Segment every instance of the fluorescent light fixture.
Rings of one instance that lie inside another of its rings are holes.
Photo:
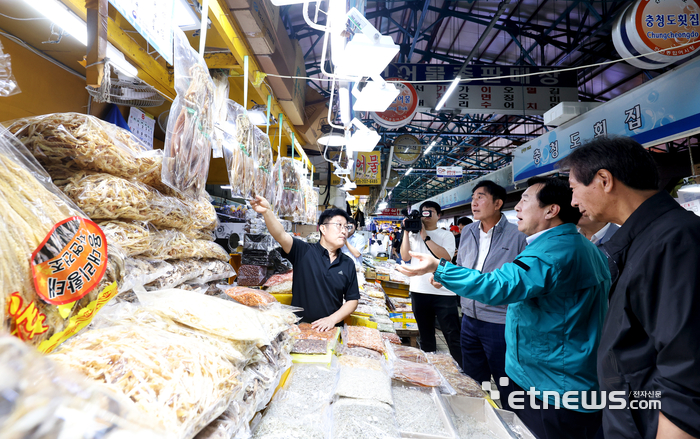
[[[405,176],[408,176],[413,170],[413,168],[410,168],[406,171]]]
[[[393,39],[389,36],[383,36],[377,34],[378,38],[373,41],[366,35],[362,33],[357,33],[350,42],[346,45],[343,56],[339,64],[336,65],[336,72],[339,76],[362,77],[370,77],[379,76],[380,74],[393,59],[399,51],[400,47],[394,43]]]
[[[222,190],[230,190],[232,189],[231,185],[224,185],[220,186]]]
[[[305,2],[305,0],[270,0],[273,5],[278,6],[284,6],[296,4],[301,4]]]
[[[173,18],[174,22],[181,30],[186,31],[200,29],[201,19],[197,16],[187,0],[176,0],[174,3],[174,14]]]
[[[400,90],[393,84],[386,83],[384,80],[375,81],[367,82],[361,92],[356,83],[351,94],[357,99],[352,108],[357,111],[368,111],[381,112],[386,111],[399,94]]]
[[[388,205],[388,203],[384,201],[380,203],[379,202],[378,209],[381,210],[385,209]]]
[[[424,155],[428,155],[434,146],[435,146],[436,142],[434,140],[429,146],[424,153]]]
[[[55,0],[25,0],[26,3],[51,20],[63,30],[75,38],[82,44],[87,46],[87,24],[61,3]],[[138,75],[138,70],[126,60],[123,54],[115,47],[110,43],[108,43],[106,56],[109,58],[113,66],[123,73],[134,78]]]
[[[346,84],[344,85],[339,85],[338,91],[339,101],[339,110],[341,121],[344,127],[348,126],[351,120],[350,117],[351,117],[350,96],[349,86]]]
[[[700,184],[690,184],[692,185],[687,185],[680,188],[678,190],[679,193],[700,193]]]
[[[351,123],[358,129],[352,135],[347,145],[348,147],[348,151],[357,152],[371,152],[376,146],[381,138],[381,137],[375,130],[368,128],[358,119],[354,118]]]
[[[442,97],[438,103],[436,107],[436,111],[440,111],[442,109],[446,102],[449,97],[455,89],[459,83],[461,79],[461,76],[457,76],[453,81],[446,92]]]

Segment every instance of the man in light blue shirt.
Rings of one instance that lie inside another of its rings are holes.
[[[348,225],[352,227],[346,240],[346,244],[342,247],[341,251],[353,259],[356,265],[361,267],[363,258],[362,254],[365,250],[366,244],[365,238],[360,234],[355,234],[356,230],[356,221],[352,218],[348,220]]]

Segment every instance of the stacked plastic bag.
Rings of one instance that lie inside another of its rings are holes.
[[[79,259],[89,243],[74,241],[75,233],[84,233],[86,215],[54,185],[44,170],[19,142],[5,130],[0,130],[0,310],[3,320],[3,329],[46,352],[79,329],[78,319],[88,324],[90,316],[98,306],[98,299],[109,300],[111,294],[105,287],[121,279],[124,268],[124,258],[118,246],[110,246],[108,259],[101,248],[89,262]],[[84,264],[84,272],[74,271],[68,280],[61,280],[56,277]],[[101,239],[97,233],[90,239]]]

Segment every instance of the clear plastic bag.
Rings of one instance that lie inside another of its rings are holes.
[[[374,350],[380,353],[384,354],[386,350],[379,331],[376,329],[363,326],[351,326],[345,325],[343,332],[343,342],[349,347],[362,347]]]
[[[382,332],[381,335],[383,340],[385,341],[389,341],[391,344],[400,345],[402,344],[401,339],[399,336],[394,333],[390,333]]]
[[[245,286],[259,286],[263,284],[267,272],[267,268],[263,266],[251,265],[241,265],[241,266],[238,272],[238,275],[236,280],[238,285]]]
[[[214,89],[214,124],[215,128],[213,131],[213,158],[219,158],[223,157],[223,133],[216,127],[226,120],[227,114],[226,102],[228,99],[230,87],[227,70],[215,70],[210,71],[212,78]]]
[[[457,395],[480,398],[484,398],[486,395],[477,381],[462,372],[458,365],[449,354],[427,353],[428,360],[432,365],[436,367],[445,380]]]
[[[426,353],[419,349],[413,347],[407,346],[397,345],[392,347],[391,351],[396,359],[417,363],[421,363],[428,364],[428,359]]]
[[[431,389],[407,386],[394,382],[392,389],[397,423],[403,435],[410,437],[414,435],[429,435],[444,438],[457,438],[456,432],[436,391]]]
[[[0,405],[4,409],[0,413],[0,437],[7,439],[39,438],[46,439],[74,438],[91,439],[118,439],[126,437],[134,439],[166,438],[165,433],[153,430],[153,422],[141,413],[132,401],[65,368],[15,338],[5,334],[0,334]]]
[[[162,163],[162,151],[149,149],[141,140],[130,132],[93,116],[77,113],[56,113],[21,119],[10,122],[8,128],[30,151],[41,164],[48,169],[66,167],[81,170],[106,173],[123,178],[139,181],[161,190],[160,176]]]
[[[172,265],[167,262],[159,260],[154,260],[141,257],[128,257],[125,261],[125,274],[121,282],[119,282],[119,293],[128,291],[138,287],[142,287],[173,271]]]
[[[138,408],[149,415],[151,424],[167,432],[169,437],[185,439],[190,438],[225,410],[236,393],[242,391],[237,365],[231,355],[241,356],[239,352],[233,352],[233,346],[223,343],[216,337],[194,332],[143,310],[135,309],[135,314],[123,316],[118,320],[111,320],[108,325],[98,325],[93,329],[81,333],[62,345],[51,358],[76,370],[120,393],[132,398]],[[197,298],[207,297],[191,293],[186,293]],[[140,301],[144,303],[143,297],[139,296]]]
[[[145,252],[151,245],[151,234],[154,229],[150,228],[147,222],[112,220],[110,221],[98,221],[98,224],[104,233],[109,243],[118,245],[123,249],[127,256],[135,256]]]
[[[379,370],[360,367],[353,367],[346,365],[340,367],[338,382],[335,393],[338,396],[350,398],[367,399],[378,401],[392,405],[393,401],[391,390],[391,379],[388,374],[383,368]],[[369,361],[377,361],[375,360],[366,360]]]
[[[227,115],[226,122],[221,124],[221,130],[223,134],[224,156],[228,173],[232,196],[250,199],[253,194],[255,181],[254,177],[255,171],[255,162],[253,156],[254,141],[253,126],[244,107],[233,101],[227,100]]]
[[[360,347],[351,348],[346,346],[345,344],[338,344],[336,347],[336,351],[337,355],[372,359],[373,360],[380,360],[384,357],[379,353],[373,350]]]
[[[418,386],[427,387],[438,387],[443,385],[442,378],[434,366],[430,364],[425,364],[397,359],[391,363],[391,374],[394,379]]]
[[[225,288],[224,292],[230,297],[241,304],[248,306],[266,306],[277,301],[275,298],[265,291],[248,288],[241,286],[233,286],[235,287]]]
[[[20,93],[21,91],[13,74],[12,69],[10,55],[4,53],[2,44],[0,42],[0,97],[5,97]]]
[[[395,413],[391,406],[385,403],[366,399],[341,398],[332,405],[332,432],[330,438],[335,439],[354,439],[358,438],[369,439],[388,439],[401,437],[395,418]]]
[[[206,333],[238,341],[248,341],[260,345],[270,344],[287,326],[283,321],[269,328],[264,327],[272,317],[268,316],[257,310],[231,301],[222,300],[215,297],[200,295],[186,291],[173,289],[148,292],[137,292],[140,303],[161,315],[179,323]]]
[[[273,160],[272,149],[269,138],[263,131],[256,127],[253,127],[255,145],[254,154],[256,166],[255,175],[254,195],[264,197],[273,207],[275,203],[275,190],[274,181],[272,175],[274,164]]]
[[[149,186],[141,183],[102,173],[87,173],[81,172],[72,178],[63,190],[91,219],[100,220],[124,220],[147,221],[159,228],[171,228],[188,229],[193,227],[191,212],[187,205],[177,198],[163,195]]]
[[[323,340],[305,339],[297,339],[294,343],[292,353],[301,354],[326,354],[328,350],[328,341]]]
[[[183,259],[170,261],[170,265],[167,272],[155,280],[145,285],[145,289],[150,290],[158,290],[166,288],[174,288],[186,282],[193,281],[200,283],[206,283],[223,279],[228,278],[235,275],[235,270],[227,263],[221,261],[215,260]]]
[[[173,102],[166,132],[162,172],[161,174],[162,182],[184,196],[196,199],[204,195],[209,166],[213,136],[214,117],[216,109],[214,99],[214,86],[205,61],[191,46],[184,33],[177,28],[174,33],[174,75],[177,97]]]
[[[280,245],[270,234],[246,234],[244,238],[244,242],[243,246],[244,250],[259,250],[268,252],[274,249]]]
[[[289,282],[293,282],[293,271],[291,270],[287,272],[282,274],[277,274],[271,277],[265,282],[264,287],[272,287]]]
[[[335,338],[337,334],[337,327],[327,331],[322,331],[314,329],[310,323],[302,323],[297,326],[298,333],[294,334],[296,339],[307,339],[322,340],[329,341]]]
[[[280,216],[291,216],[302,206],[301,179],[293,160],[287,157],[279,157],[275,165],[273,176],[275,182],[276,194],[274,208],[276,214]]]
[[[22,144],[5,130],[0,129],[0,237],[0,311],[3,317],[3,326],[5,330],[37,347],[57,334],[63,332],[83,309],[95,302],[107,285],[120,277],[123,266],[115,252],[114,262],[107,262],[107,268],[100,280],[93,278],[98,284],[66,310],[60,310],[56,304],[51,304],[37,292],[33,278],[35,274],[32,268],[33,261],[38,261],[32,254],[40,247],[46,250],[45,242],[51,247],[37,256],[62,255],[69,245],[65,239],[73,236],[62,232],[53,233],[54,228],[60,221],[74,225],[87,216],[55,186],[51,183],[51,179]],[[44,242],[50,233],[52,238]],[[65,221],[77,217],[82,219]]]

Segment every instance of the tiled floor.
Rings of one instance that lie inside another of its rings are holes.
[[[436,329],[436,347],[438,352],[445,353],[449,353],[449,350],[445,339],[443,334],[440,330]]]

